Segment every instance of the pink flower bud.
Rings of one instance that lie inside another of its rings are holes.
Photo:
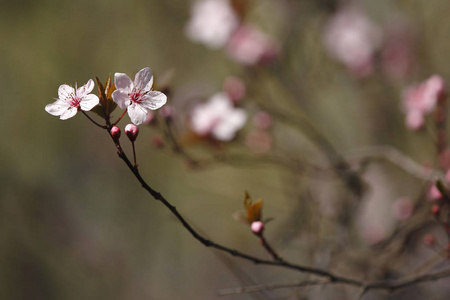
[[[431,208],[432,214],[436,217],[438,217],[440,212],[440,206],[438,204],[434,204]]]
[[[225,81],[223,85],[223,89],[224,91],[232,101],[235,105],[236,104],[241,101],[243,97],[244,97],[246,92],[246,88],[244,83],[242,79],[232,76],[230,76],[225,79]]]
[[[428,192],[428,196],[429,200],[433,201],[437,201],[441,199],[443,197],[441,193],[435,184],[433,184],[430,188]]]
[[[256,221],[251,224],[251,229],[253,233],[257,235],[261,235],[264,229],[264,224],[260,221]]]
[[[113,126],[110,131],[111,135],[115,141],[118,141],[121,135],[121,131],[119,127],[115,126]]]
[[[434,235],[430,234],[426,234],[424,237],[424,241],[425,245],[429,246],[433,246],[436,242],[436,237],[435,239]]]
[[[405,220],[411,216],[413,212],[414,206],[412,202],[409,198],[405,197],[401,197],[394,201],[393,206],[393,215],[399,220]]]
[[[130,141],[134,142],[138,136],[139,130],[137,126],[133,124],[127,124],[125,128],[125,133],[130,140]]]
[[[262,111],[255,113],[255,115],[253,117],[253,123],[256,128],[265,130],[266,129],[270,128],[272,124],[272,118],[270,114],[264,111]]]

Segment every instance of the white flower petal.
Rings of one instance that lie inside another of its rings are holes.
[[[242,127],[245,123],[247,119],[247,115],[244,109],[235,109],[233,112],[228,115],[226,119],[226,123],[230,124],[236,127],[236,130]]]
[[[76,115],[77,111],[77,108],[75,107],[69,107],[68,109],[63,112],[60,116],[61,121],[62,120],[65,120],[70,118]]]
[[[93,89],[95,85],[93,80],[91,78],[86,84],[79,88],[78,88],[76,92],[78,97],[82,98],[90,93]]]
[[[213,128],[212,134],[214,138],[218,140],[225,141],[229,141],[233,139],[235,135],[235,128],[229,124],[222,122]]]
[[[147,110],[138,104],[134,103],[132,103],[128,108],[128,113],[131,120],[135,125],[139,125],[146,121],[147,115]]]
[[[130,99],[128,95],[128,93],[123,90],[115,90],[112,94],[113,101],[117,103],[117,105],[122,109],[126,109],[130,102]]]
[[[153,81],[152,71],[150,68],[146,67],[139,71],[135,76],[134,82],[134,86],[139,89],[144,90],[145,87],[146,89],[151,80],[152,83]]]
[[[123,90],[129,93],[132,91],[134,85],[130,78],[126,74],[122,73],[115,73],[114,81],[116,89]]]
[[[66,100],[71,94],[75,94],[75,92],[74,88],[66,84],[63,84],[62,86],[61,84],[58,90],[58,96],[60,100]]]
[[[150,80],[144,88],[143,90],[144,92],[151,91],[152,85],[153,87],[153,80],[154,82],[153,77],[153,75]]]
[[[143,106],[148,109],[155,110],[163,106],[167,101],[167,97],[165,94],[158,91],[150,91],[149,93],[144,96],[143,95],[144,101],[139,104]]]
[[[224,141],[229,141],[234,138],[237,131],[242,128],[245,123],[247,119],[247,113],[242,109],[236,109],[233,111],[229,111],[221,120],[221,122],[216,125],[213,130],[213,136],[218,139]]]
[[[90,94],[85,96],[84,96],[80,103],[80,106],[82,110],[87,111],[91,110],[94,107],[98,104],[99,104],[99,99],[96,95],[92,94]]]
[[[45,106],[45,110],[52,115],[57,116],[61,115],[62,113],[70,107],[68,104],[60,100],[58,100],[53,103],[49,104]]]

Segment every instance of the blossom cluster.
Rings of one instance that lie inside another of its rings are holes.
[[[210,48],[215,49],[224,48],[229,57],[241,64],[249,66],[272,59],[277,56],[279,46],[275,40],[262,32],[252,25],[243,23],[240,17],[231,4],[229,0],[197,0],[192,7],[191,12],[191,17],[186,26],[186,36],[190,39],[195,42],[203,43]]]
[[[161,107],[166,103],[167,99],[166,94],[152,90],[153,81],[153,77],[151,69],[147,67],[137,72],[133,82],[125,73],[115,73],[114,81],[115,90],[111,93],[112,100],[121,108],[127,110],[129,116],[132,122],[136,125],[141,125],[147,118],[148,110],[155,110]],[[99,97],[91,93],[94,87],[94,82],[91,78],[86,84],[79,88],[74,88],[66,84],[61,85],[58,90],[58,97],[55,102],[47,105],[44,109],[49,113],[56,116],[60,116],[60,119],[65,120],[76,115],[78,110],[89,111],[101,103]]]

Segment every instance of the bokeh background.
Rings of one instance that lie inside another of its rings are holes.
[[[331,0],[311,1],[268,0],[248,1],[249,11],[245,19],[279,41],[281,58],[274,66],[253,70],[233,61],[222,49],[214,50],[189,40],[184,33],[192,2],[181,0],[151,0],[115,1],[18,0],[0,2],[0,89],[1,93],[0,206],[0,299],[216,299],[219,290],[237,286],[286,282],[307,277],[293,271],[254,265],[207,248],[195,241],[167,210],[149,197],[118,158],[109,136],[80,115],[64,122],[44,112],[44,106],[54,101],[60,84],[83,84],[96,75],[104,81],[109,73],[122,72],[131,76],[144,67],[151,67],[156,77],[171,73],[169,104],[176,108],[175,124],[180,135],[186,132],[186,116],[193,102],[204,100],[221,89],[224,79],[231,75],[241,76],[252,90],[271,91],[271,101],[283,109],[295,104],[342,154],[373,145],[393,146],[421,163],[436,161],[433,139],[425,132],[416,133],[406,129],[400,98],[403,89],[436,73],[446,79],[450,78],[450,22],[447,17],[450,3],[444,0],[420,1],[358,1],[372,21],[382,29],[401,21],[408,37],[412,68],[394,80],[378,64],[369,76],[358,77],[329,55],[323,41],[324,29],[329,19],[341,4]],[[232,218],[232,214],[242,209],[243,192],[247,189],[253,197],[264,199],[264,216],[275,218],[267,230],[268,237],[283,256],[295,262],[326,268],[331,249],[341,253],[355,246],[353,254],[364,261],[371,245],[357,227],[350,230],[351,242],[346,245],[336,223],[343,211],[324,215],[320,211],[336,198],[349,197],[339,181],[326,176],[313,179],[272,164],[216,164],[201,170],[194,170],[168,148],[156,149],[150,141],[158,132],[158,127],[142,126],[137,145],[138,160],[142,174],[153,188],[159,191],[206,236],[220,243],[262,257],[268,257],[248,228]],[[388,235],[398,222],[390,214],[392,201],[402,196],[417,198],[423,191],[423,182],[392,165],[380,164],[367,172],[367,181],[381,187],[359,202],[350,202],[352,222],[360,224],[362,215],[381,228],[381,236]],[[309,161],[326,161],[301,131],[274,121],[274,152]],[[316,292],[316,299],[352,295],[332,286],[307,289],[289,289],[223,297],[222,299],[306,299],[309,292]],[[229,147],[255,158],[242,140],[252,127],[250,121]],[[196,157],[207,157],[212,150],[208,145],[197,145],[187,150]],[[292,100],[286,100],[280,85],[280,81],[296,91]],[[417,246],[414,251],[422,261],[434,254]],[[250,114],[258,108],[251,96],[243,101]],[[370,294],[367,299],[390,298],[386,293]],[[412,258],[401,267],[407,271]],[[121,125],[129,121],[127,115]]]

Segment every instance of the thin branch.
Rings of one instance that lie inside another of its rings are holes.
[[[429,180],[435,178],[443,179],[444,177],[443,173],[439,170],[426,167],[418,163],[400,151],[391,146],[372,146],[358,149],[344,156],[347,161],[352,162],[356,161],[359,163],[371,160],[385,160],[399,167],[415,177],[424,180]]]
[[[89,116],[86,112],[80,109],[81,112],[93,123],[97,126],[101,128],[105,129],[108,127],[103,125],[102,125],[98,123],[90,117]]]
[[[261,233],[260,240],[261,244],[266,250],[273,258],[275,261],[284,262],[284,261],[270,245],[262,234]]]
[[[141,184],[143,188],[151,194],[154,199],[159,201],[171,211],[173,215],[177,218],[191,235],[200,242],[207,247],[211,247],[223,251],[228,252],[230,255],[248,260],[256,264],[265,265],[278,266],[327,278],[331,281],[333,281],[356,286],[360,286],[362,282],[348,278],[333,274],[327,271],[295,264],[289,263],[285,261],[271,261],[258,258],[231,248],[226,247],[216,243],[202,236],[183,218],[176,208],[159,193],[150,187],[141,176],[137,166],[135,167],[130,161],[124,152],[119,143],[114,140],[111,136],[116,146],[118,155],[126,164],[136,178]],[[111,135],[109,131],[107,132]]]
[[[241,258],[252,262],[256,264],[281,267],[326,278],[328,281],[323,283],[343,284],[355,287],[359,287],[367,291],[374,289],[381,289],[390,291],[394,291],[403,288],[419,283],[437,280],[446,277],[450,277],[450,269],[438,272],[407,278],[403,278],[392,281],[381,281],[365,282],[337,275],[327,271],[315,268],[290,263],[281,259],[271,261],[262,259],[216,243],[202,236],[185,220],[175,207],[169,202],[158,192],[152,189],[144,180],[141,176],[137,167],[132,164],[117,141],[111,135],[110,128],[106,128],[116,146],[118,155],[126,164],[136,178],[141,184],[143,188],[151,194],[154,199],[159,201],[170,210],[173,215],[177,218],[191,235],[205,246],[217,249],[228,253],[233,256]]]
[[[222,296],[238,294],[250,293],[268,290],[272,290],[284,288],[291,288],[308,286],[321,285],[330,284],[330,281],[316,280],[309,280],[307,281],[296,281],[285,283],[278,283],[262,285],[257,285],[244,287],[240,287],[220,290],[218,293],[219,296]]]

